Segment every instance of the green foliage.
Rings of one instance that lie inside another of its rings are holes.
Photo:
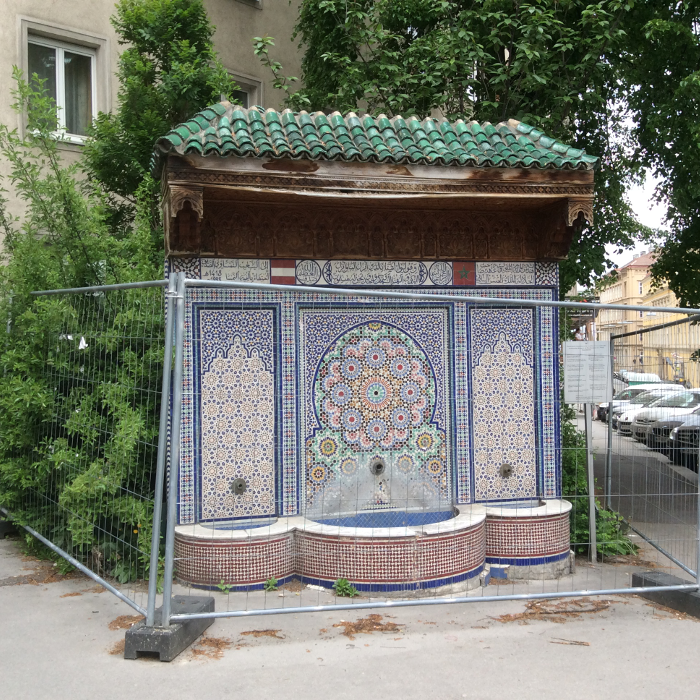
[[[138,213],[134,226],[118,238],[110,231],[104,194],[89,183],[77,180],[77,166],[66,166],[59,155],[60,133],[56,134],[56,107],[38,80],[27,84],[16,70],[15,111],[28,114],[28,126],[23,135],[0,124],[0,156],[11,165],[9,181],[26,206],[21,221],[13,219],[0,201],[0,218],[5,228],[5,264],[0,269],[0,313],[8,325],[0,350],[4,390],[0,395],[0,501],[20,524],[29,524],[60,547],[123,582],[145,575],[150,546],[153,496],[151,480],[156,453],[159,396],[149,388],[160,385],[163,347],[162,297],[137,290],[122,293],[119,299],[105,294],[32,297],[32,290],[123,282],[160,277],[162,267],[152,252],[150,222]],[[82,338],[90,339],[81,349]]]
[[[288,105],[296,109],[329,110],[365,110],[373,114],[428,116],[436,110],[448,118],[496,122],[511,118],[522,120],[601,159],[596,178],[595,225],[585,225],[571,245],[571,253],[560,269],[562,290],[570,288],[576,280],[587,285],[592,274],[601,275],[606,269],[605,244],[614,243],[619,249],[631,245],[634,239],[652,233],[637,223],[625,198],[626,185],[637,171],[624,121],[624,105],[613,58],[621,54],[627,38],[624,29],[635,4],[630,0],[569,0],[560,3],[543,0],[479,0],[470,3],[445,0],[302,0],[295,32],[303,50],[302,89],[291,93],[290,86],[297,79],[282,77],[282,66],[268,57],[273,41],[268,37],[254,38],[255,51],[272,71],[279,87],[288,93]]]
[[[9,164],[8,183],[26,206],[21,221],[10,216],[0,189],[0,226],[5,236],[0,278],[0,315],[10,330],[0,348],[0,366],[5,390],[0,394],[0,500],[20,524],[28,524],[101,574],[112,575],[123,584],[148,575],[151,534],[153,494],[163,346],[162,293],[126,292],[78,296],[31,297],[31,291],[162,278],[163,234],[158,206],[158,187],[147,172],[153,144],[158,137],[234,87],[212,48],[213,30],[200,0],[121,0],[112,21],[121,44],[127,47],[120,57],[118,110],[112,115],[99,114],[80,162],[68,166],[62,159],[55,104],[36,75],[27,83],[16,69],[15,111],[27,122],[22,133],[0,124],[0,157]],[[80,337],[88,337],[87,347],[79,348]],[[163,574],[161,561],[157,574],[160,584]]]
[[[587,553],[590,539],[589,505],[587,475],[587,459],[585,441],[585,435],[574,425],[575,413],[570,406],[563,404],[562,413],[562,495],[573,504],[570,518],[571,526],[571,540],[577,553]],[[637,546],[626,536],[627,528],[620,513],[604,510],[596,498],[596,529],[597,553],[607,556],[622,554],[636,554]]]
[[[667,281],[683,305],[697,307],[700,303],[700,173],[700,38],[698,31],[700,19],[700,2],[693,0],[675,3],[648,0],[634,6],[633,21],[629,27],[626,51],[620,59],[619,68],[635,129],[634,134],[638,144],[638,160],[662,178],[657,197],[668,202],[670,232],[651,271],[658,282]]]
[[[189,118],[201,109],[229,95],[235,86],[219,60],[212,43],[214,28],[209,21],[202,0],[120,0],[112,20],[120,44],[127,46],[119,58],[118,78],[120,83],[117,111],[110,113],[99,113],[91,133],[92,139],[84,150],[85,171],[110,195],[119,220],[118,197],[133,203],[147,176],[154,143],[174,126]],[[153,199],[157,199],[157,190],[153,190]]]
[[[332,587],[335,591],[337,596],[342,597],[349,597],[351,598],[359,595],[358,590],[345,578],[339,578],[334,582]]]
[[[273,576],[272,576],[264,582],[264,590],[268,592],[272,592],[278,590],[278,580]]]
[[[216,587],[222,592],[226,594],[229,594],[233,588],[233,585],[225,583],[224,579],[221,579],[219,583]]]

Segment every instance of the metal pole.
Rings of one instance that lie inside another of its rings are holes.
[[[697,537],[697,550],[696,573],[696,582],[698,585],[700,591],[700,479],[698,485],[698,495],[696,507],[697,509],[697,529],[696,533]]]
[[[590,532],[589,555],[590,562],[597,562],[596,512],[595,503],[595,489],[593,465],[592,432],[592,418],[591,416],[592,404],[584,404],[584,411],[587,463],[589,502],[589,528]]]
[[[172,596],[172,589],[174,570],[174,536],[177,514],[177,502],[179,481],[183,372],[184,339],[185,273],[176,273],[178,277],[177,282],[177,305],[175,343],[175,359],[173,377],[173,396],[170,470],[168,488],[167,515],[162,615],[161,627],[169,627],[170,623]]]
[[[607,595],[628,595],[641,594],[649,592],[684,591],[692,592],[698,590],[698,585],[694,583],[667,586],[616,588],[597,590],[559,591],[547,593],[532,593],[484,596],[479,595],[445,598],[375,601],[340,604],[247,610],[178,614],[172,616],[173,622],[183,622],[188,620],[245,617],[327,611],[334,612],[349,610],[359,610],[440,605],[528,600],[539,600]]]
[[[276,284],[213,280],[187,279],[185,286],[215,288],[228,288],[253,289],[263,291],[310,292],[315,294],[389,298],[432,301],[456,301],[462,303],[489,304],[510,306],[567,308],[578,309],[593,309],[630,310],[629,305],[617,304],[596,304],[584,302],[569,302],[489,297],[463,296],[444,294],[409,292],[399,292],[362,288],[354,288]],[[700,309],[688,308],[649,307],[639,305],[634,307],[634,311],[651,311],[659,313],[685,314],[689,316],[698,315],[700,321]]]
[[[164,287],[168,285],[168,280],[157,280],[151,281],[118,284],[88,287],[48,290],[34,291],[30,293],[33,296],[40,296],[75,293],[75,294],[95,292],[101,293],[107,291],[134,289],[157,287]]]
[[[611,382],[611,391],[608,406],[607,443],[607,448],[605,468],[605,499],[607,508],[612,509],[611,501],[612,479],[612,448],[613,442],[612,415],[614,391],[614,382]],[[614,339],[610,338],[610,354],[611,378],[614,374]]]
[[[146,626],[154,627],[158,576],[158,567],[160,548],[160,536],[167,441],[167,431],[170,409],[170,395],[172,360],[174,303],[175,299],[177,280],[174,273],[170,273],[169,278],[169,283],[166,295],[166,325],[164,345],[164,354],[159,433],[153,515],[151,551],[150,560]]]
[[[25,525],[21,525],[24,529],[54,552],[62,557],[88,577],[95,581],[113,594],[119,599],[143,615],[147,612],[134,601],[130,599],[120,591],[62,549],[60,548],[29,526]],[[0,512],[4,514],[8,519],[12,519],[10,512],[0,506]]]

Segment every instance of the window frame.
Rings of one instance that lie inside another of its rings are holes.
[[[111,112],[112,98],[111,41],[109,37],[95,33],[89,33],[74,27],[49,22],[26,15],[17,15],[17,34],[19,65],[25,77],[28,75],[28,46],[29,42],[54,44],[60,42],[76,53],[92,52],[94,57],[92,62],[93,102],[92,109],[94,117],[100,112]],[[59,142],[61,148],[71,150],[78,148],[86,142],[86,137],[78,135],[69,135],[62,132],[63,137]],[[26,115],[18,115],[18,127],[21,134],[26,130]]]
[[[92,122],[97,116],[97,91],[96,68],[97,60],[96,51],[91,48],[29,34],[27,41],[27,58],[29,54],[29,45],[32,44],[56,50],[56,103],[58,111],[58,120],[59,130],[57,134],[64,140],[74,143],[84,143],[88,135],[75,134],[67,131],[65,115],[66,106],[65,79],[65,71],[60,69],[64,64],[64,56],[66,51],[78,55],[89,57],[91,63],[90,86],[91,94]]]
[[[263,82],[255,77],[230,70],[228,70],[229,76],[237,85],[241,92],[246,92],[248,95],[248,108],[255,106],[264,104],[263,87]]]

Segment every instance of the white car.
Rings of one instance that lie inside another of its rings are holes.
[[[639,394],[630,400],[629,404],[614,408],[612,412],[612,427],[616,430],[620,430],[620,423],[624,418],[625,426],[622,427],[620,434],[627,435],[631,435],[631,423],[637,413],[672,395],[687,391],[681,387],[674,385],[674,389],[653,389]]]
[[[676,384],[648,383],[631,386],[619,392],[613,397],[612,404],[612,409],[623,409],[630,405],[630,401],[637,396],[642,393],[656,389],[675,391],[680,391],[684,388]],[[602,421],[607,421],[609,412],[610,401],[597,404],[597,418]]]
[[[679,416],[690,414],[700,405],[700,389],[693,389],[674,393],[638,411],[634,411],[634,416],[630,410],[620,417],[619,423],[621,432],[623,423],[629,424],[629,432],[635,439],[646,442],[648,433],[651,429],[651,425],[657,421],[667,421]]]
[[[675,416],[682,416],[693,412],[700,404],[700,389],[675,391],[645,406],[637,406],[628,408],[619,418],[617,422],[617,427],[621,435],[631,435],[633,438],[632,425],[642,415],[643,425],[648,425],[659,420],[669,420]],[[638,396],[645,396],[645,393]]]

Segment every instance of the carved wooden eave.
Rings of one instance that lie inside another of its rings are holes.
[[[167,255],[236,257],[413,259],[522,260],[556,261],[566,257],[575,228],[593,219],[593,170],[437,166],[257,158],[184,156],[168,155],[162,175],[164,217]]]

